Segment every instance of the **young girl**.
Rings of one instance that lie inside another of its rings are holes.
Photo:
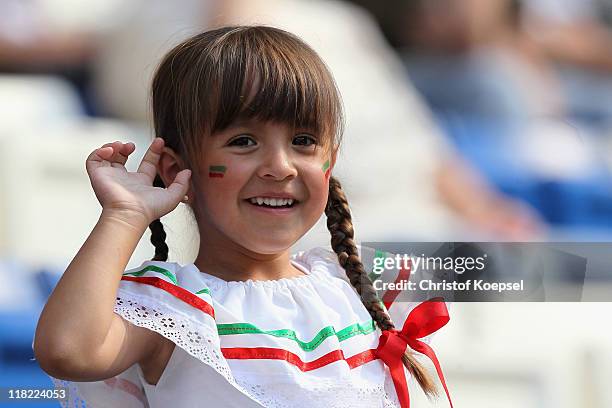
[[[121,407],[358,407],[408,407],[405,367],[429,395],[435,391],[433,382],[407,346],[431,357],[441,375],[434,353],[420,340],[449,321],[443,302],[426,302],[413,309],[400,333],[396,328],[368,278],[356,249],[348,204],[339,182],[331,176],[342,131],[342,106],[332,76],[315,52],[295,36],[271,27],[225,27],[194,36],[171,50],[158,68],[152,84],[153,117],[156,136],[135,173],[127,172],[124,165],[136,146],[119,142],[109,143],[91,153],[85,164],[95,193],[103,208],[99,221],[52,293],[39,321],[34,346],[39,365],[69,390],[69,405]],[[164,230],[159,219],[183,201],[192,208],[201,238],[196,261],[184,266],[169,262]],[[335,255],[318,248],[290,257],[289,248],[312,227],[324,210]],[[148,225],[156,256],[139,268],[123,272],[129,259]]]

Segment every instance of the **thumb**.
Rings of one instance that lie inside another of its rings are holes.
[[[185,169],[177,173],[174,180],[167,189],[167,190],[177,201],[181,201],[186,194],[189,188],[189,182],[191,175],[191,170]]]

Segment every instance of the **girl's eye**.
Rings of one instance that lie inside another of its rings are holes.
[[[307,134],[301,134],[294,137],[293,142],[294,145],[307,146],[317,145],[317,140],[314,136]]]
[[[247,136],[240,136],[231,140],[228,144],[228,146],[248,147],[256,145],[256,142],[251,137]]]

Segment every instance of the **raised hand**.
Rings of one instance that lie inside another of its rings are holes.
[[[109,143],[93,151],[86,160],[86,168],[95,194],[103,208],[103,212],[115,214],[127,221],[136,223],[141,226],[147,225],[154,220],[172,211],[181,201],[188,190],[191,171],[187,169],[183,170],[177,174],[174,181],[166,189],[152,186],[157,170],[157,166],[164,144],[163,138],[156,138],[151,144],[136,172],[128,172],[124,166],[128,158],[135,150],[134,144],[118,142]]]

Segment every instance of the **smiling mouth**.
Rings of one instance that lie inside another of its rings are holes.
[[[294,199],[288,198],[279,198],[257,197],[252,198],[245,200],[253,205],[260,207],[269,208],[291,208],[297,205],[298,201]]]

